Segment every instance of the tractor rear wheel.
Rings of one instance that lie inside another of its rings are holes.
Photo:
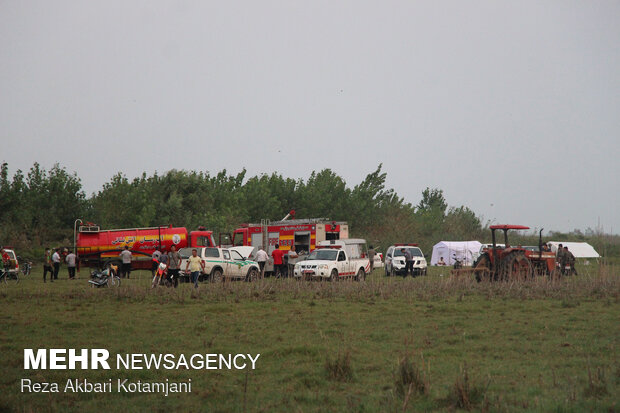
[[[490,280],[490,274],[491,264],[489,256],[486,253],[479,256],[476,260],[473,265],[475,277],[477,282],[481,282],[483,280]]]
[[[520,251],[512,252],[505,256],[500,263],[499,274],[499,279],[505,281],[526,280],[532,277],[533,273],[533,267],[531,261],[526,257],[524,253]]]

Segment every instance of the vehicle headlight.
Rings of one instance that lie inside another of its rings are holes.
[[[298,263],[296,263],[294,267],[296,269],[298,269],[302,266]]]
[[[328,265],[326,264],[320,264],[319,266],[318,264],[318,269],[328,269]]]

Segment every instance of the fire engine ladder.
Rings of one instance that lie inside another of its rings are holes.
[[[261,223],[262,243],[262,248],[266,251],[268,252],[269,245],[268,244],[268,227],[270,223],[270,220],[266,219],[261,219]]]

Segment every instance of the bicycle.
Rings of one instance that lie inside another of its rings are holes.
[[[11,272],[7,270],[3,269],[4,270],[0,270],[0,282],[5,282],[3,283],[7,284],[11,282],[19,283],[19,276],[17,272]]]

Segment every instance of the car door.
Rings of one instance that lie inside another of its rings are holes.
[[[236,278],[245,277],[244,270],[247,268],[244,264],[245,261],[239,252],[234,250],[230,250],[230,266],[231,276]]]
[[[223,251],[222,249],[222,259],[223,257],[222,265],[224,272],[224,276],[227,277],[235,277],[235,269],[236,265],[232,265],[231,254],[229,250],[224,249]]]
[[[338,252],[337,260],[337,264],[336,264],[338,272],[341,275],[345,274],[349,272],[348,263],[346,259],[346,255],[344,251],[343,252],[342,250]]]

